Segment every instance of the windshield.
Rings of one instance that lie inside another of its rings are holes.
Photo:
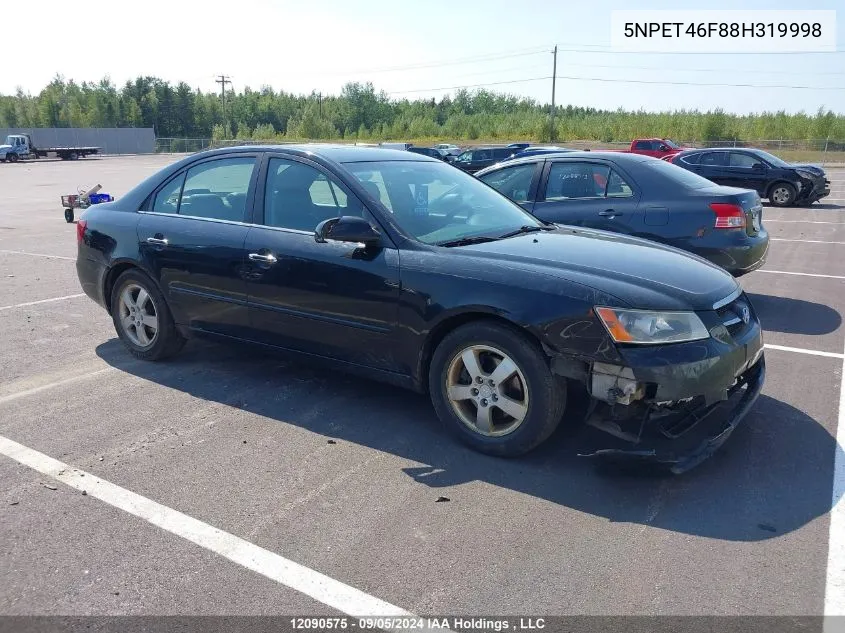
[[[764,159],[772,165],[777,167],[784,168],[790,168],[793,166],[778,157],[762,150],[755,150],[755,154]]]
[[[714,187],[715,183],[683,168],[662,160],[648,160],[644,165],[659,172],[668,178],[689,189],[702,189]]]
[[[670,139],[663,139],[663,141],[669,148],[674,149],[680,149],[681,146],[677,144],[677,143]]]
[[[406,161],[348,163],[344,165],[362,184],[377,199],[393,214],[395,221],[409,235],[426,244],[437,244],[463,238],[486,237],[496,238],[524,227],[540,227],[545,225],[502,195],[467,173],[443,163]]]

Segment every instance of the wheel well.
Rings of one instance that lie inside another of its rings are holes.
[[[133,268],[141,270],[138,266],[130,263],[119,263],[111,268],[107,274],[104,282],[103,297],[108,313],[111,314],[111,305],[110,303],[112,290],[116,281],[123,272]]]
[[[541,347],[539,339],[529,331],[519,326],[506,318],[493,314],[481,312],[469,312],[455,315],[444,320],[436,325],[427,338],[420,356],[418,380],[423,392],[428,392],[428,374],[433,353],[443,339],[450,333],[459,327],[474,322],[489,322],[504,326],[518,333],[526,336],[539,347]]]

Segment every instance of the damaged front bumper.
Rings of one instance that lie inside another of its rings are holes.
[[[640,420],[632,420],[638,428],[639,434],[633,442],[627,437],[622,437],[608,427],[608,421],[599,419],[587,420],[589,424],[615,435],[616,445],[598,449],[582,456],[628,461],[635,460],[661,464],[667,466],[671,472],[678,474],[691,469],[710,457],[729,437],[757,399],[762,389],[765,378],[765,360],[762,354],[755,364],[738,378],[736,384],[728,388],[728,399],[707,405],[694,398],[686,402],[673,403],[677,408],[666,415],[652,415],[657,409],[648,408]],[[612,422],[621,430],[623,426]]]
[[[606,432],[599,447],[584,455],[608,459],[648,461],[666,465],[672,472],[680,473],[693,468],[715,452],[727,439],[759,396],[765,379],[765,364],[762,336],[758,323],[755,319],[746,324],[731,325],[732,331],[713,329],[714,337],[701,341],[656,347],[631,347],[618,350],[626,365],[593,363],[586,384],[593,398],[585,423]]]

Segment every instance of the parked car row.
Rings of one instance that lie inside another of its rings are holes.
[[[757,194],[718,186],[666,162],[636,155],[592,153],[536,155],[493,167],[476,178],[437,159],[409,151],[329,145],[233,147],[202,152],[170,165],[118,200],[86,209],[77,225],[77,271],[83,291],[105,308],[127,350],[139,359],[160,360],[177,353],[188,337],[212,337],[257,345],[427,393],[438,416],[449,429],[473,448],[496,456],[520,455],[545,441],[560,423],[589,425],[603,432],[593,456],[655,461],[679,472],[697,465],[725,441],[758,397],[766,374],[761,329],[756,313],[736,280],[720,266],[667,244],[698,247],[675,234],[691,229],[716,250],[735,241],[753,252],[765,240]],[[587,415],[575,403],[583,395],[591,400]],[[571,219],[575,226],[561,226],[541,218]],[[597,217],[613,232],[590,228]],[[658,235],[667,245],[640,237]]]
[[[812,165],[787,163],[778,157],[759,149],[743,148],[721,149],[708,149],[686,150],[673,155],[668,158],[673,164],[700,175],[715,183],[754,190],[763,198],[767,198],[773,206],[784,207],[795,205],[810,205],[830,194],[830,182],[822,168]]]
[[[738,277],[763,265],[770,240],[762,224],[762,206],[760,197],[755,191],[722,186],[663,161],[634,154],[602,152],[569,152],[561,154],[540,155],[511,160],[478,172],[476,176],[544,221],[603,230],[646,238],[694,253],[720,266]]]

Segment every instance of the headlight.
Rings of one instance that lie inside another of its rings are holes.
[[[796,173],[803,178],[811,180],[815,179],[817,177],[814,173],[807,171],[800,170],[796,170]]]
[[[595,311],[615,342],[637,344],[655,344],[691,341],[709,338],[710,334],[695,312],[663,312],[622,309],[596,306]]]

